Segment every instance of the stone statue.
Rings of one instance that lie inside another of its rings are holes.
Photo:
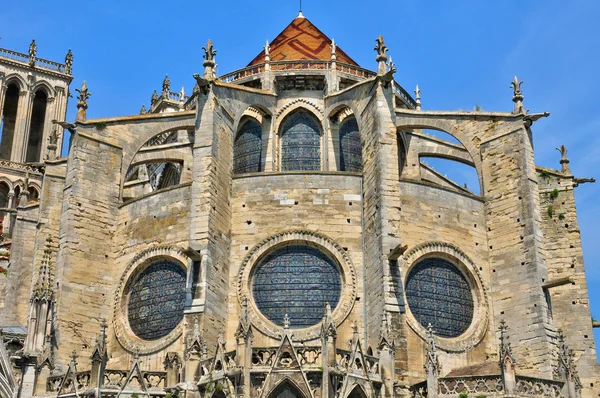
[[[162,83],[162,89],[163,97],[167,98],[170,91],[170,87],[171,83],[169,78],[168,75],[166,75]]]
[[[29,65],[33,67],[35,65],[37,50],[37,46],[35,40],[36,39],[33,39],[29,47]]]
[[[68,52],[65,57],[65,73],[71,75],[72,75],[73,55],[71,49],[69,49]]]

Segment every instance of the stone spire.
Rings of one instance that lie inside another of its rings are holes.
[[[393,348],[394,345],[390,327],[388,320],[388,314],[384,311],[382,315],[381,330],[380,329],[379,343],[378,347],[380,350],[384,348]]]
[[[29,47],[28,56],[29,54],[29,65],[34,68],[36,61],[37,49],[37,45],[35,41],[35,39],[33,39]]]
[[[158,100],[158,95],[156,90],[155,89],[151,97],[151,106],[153,106]]]
[[[73,55],[71,49],[69,49],[65,57],[65,73],[69,75],[72,75],[73,57]]]
[[[78,111],[76,117],[76,122],[82,122],[87,120],[86,111],[88,108],[87,100],[91,95],[88,90],[87,84],[84,79],[81,89],[75,89],[79,93],[77,97],[78,101],[76,107],[77,105]]]
[[[385,46],[383,38],[381,34],[376,40],[376,45],[374,49],[377,53],[376,61],[378,62],[378,74],[381,75],[385,74],[388,71],[386,63],[388,59],[386,53],[389,49]]]
[[[214,79],[215,71],[214,72],[215,64],[215,58],[217,51],[213,47],[211,40],[209,39],[206,47],[201,47],[204,51],[204,56],[205,61],[203,63],[204,68],[205,66],[204,77],[205,79],[210,80]]]
[[[416,110],[421,110],[421,91],[418,84],[417,83],[416,88],[414,91],[415,94]]]
[[[561,172],[565,174],[571,174],[569,166],[570,161],[567,157],[567,148],[563,145],[562,144],[559,148],[555,148],[561,153],[561,158],[560,162],[561,166]]]
[[[235,334],[236,340],[237,338],[238,344],[241,340],[245,340],[251,332],[251,324],[249,319],[248,310],[248,300],[246,296],[242,298],[239,324]]]
[[[145,105],[146,104],[143,104],[140,110],[140,115],[143,115],[147,113],[147,111]]]
[[[521,91],[521,86],[524,81],[519,81],[516,75],[511,83],[511,87],[513,90],[513,98],[512,100],[515,104],[513,112],[515,114],[520,114],[518,113],[524,114],[526,113],[523,107],[522,102],[524,98]]]
[[[330,336],[337,337],[337,332],[335,323],[333,319],[331,311],[331,307],[329,303],[325,303],[325,311],[322,323],[322,336],[326,338]]]

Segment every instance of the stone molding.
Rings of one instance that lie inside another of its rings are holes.
[[[278,119],[278,124],[280,124],[280,120],[296,109],[300,108],[304,108],[309,109],[322,123],[324,116],[324,112],[322,108],[314,102],[303,98],[298,98],[289,102],[284,105],[277,111],[276,116],[277,121]]]
[[[251,275],[254,268],[267,253],[286,244],[297,243],[304,243],[314,246],[335,258],[341,268],[342,282],[342,290],[339,302],[332,312],[333,321],[337,327],[345,320],[352,310],[357,295],[357,278],[354,266],[344,249],[332,239],[325,235],[318,232],[305,230],[290,230],[273,235],[264,240],[253,247],[243,261],[238,276],[238,299],[240,306],[244,297],[248,298],[248,313],[251,324],[262,332],[271,337],[279,339],[283,336],[283,328],[273,323],[264,316],[257,307],[251,292]],[[293,330],[294,341],[306,341],[320,338],[321,332],[321,323],[309,327]]]
[[[183,320],[167,335],[159,339],[151,341],[141,339],[131,330],[127,318],[128,291],[131,283],[144,270],[155,260],[166,258],[177,261],[182,264],[187,273],[190,259],[181,248],[173,246],[158,246],[143,251],[134,258],[125,269],[120,279],[119,285],[115,293],[113,313],[113,328],[118,341],[124,349],[131,353],[139,352],[139,354],[150,354],[158,351],[170,345],[182,335],[183,331]]]
[[[403,258],[402,282],[404,287],[411,268],[420,260],[427,257],[439,256],[448,260],[458,267],[465,276],[474,294],[474,310],[473,319],[468,329],[460,336],[453,338],[444,338],[434,335],[436,347],[448,352],[464,352],[473,348],[482,341],[486,333],[489,320],[489,294],[478,268],[466,254],[453,244],[442,242],[433,241],[420,244],[407,251]],[[427,330],[412,314],[409,306],[407,303],[407,323],[415,333],[425,341],[427,341]],[[408,303],[405,288],[403,288],[405,302]]]

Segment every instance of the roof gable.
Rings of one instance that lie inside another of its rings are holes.
[[[306,18],[300,15],[293,20],[270,44],[270,57],[271,61],[285,61],[314,60],[329,61],[331,58],[331,40]],[[358,64],[347,55],[344,51],[337,47],[336,52],[338,62],[358,66]],[[265,53],[264,50],[250,62],[248,66],[256,65],[265,62]]]

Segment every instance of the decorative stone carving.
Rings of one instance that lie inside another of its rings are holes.
[[[73,55],[71,49],[69,49],[65,57],[65,73],[69,75],[72,75],[73,57]]]
[[[561,158],[560,162],[561,166],[561,172],[566,174],[570,174],[570,170],[569,165],[570,160],[567,157],[567,148],[563,145],[562,144],[559,148],[555,148],[561,153]]]
[[[36,39],[33,39],[29,47],[28,56],[29,54],[29,65],[34,68],[36,61],[37,50],[37,46],[35,40]]]
[[[579,393],[582,388],[582,386],[575,363],[574,355],[574,351],[567,346],[562,330],[558,330],[558,367],[556,371],[556,376],[565,382],[563,393],[569,398],[578,398],[580,394]]]
[[[513,113],[516,114],[520,113],[524,114],[526,113],[523,107],[522,102],[524,98],[521,91],[521,86],[524,81],[519,81],[516,75],[511,83],[511,87],[513,90],[513,98],[512,100],[515,104]]]
[[[377,53],[377,59],[376,57],[377,62],[380,62],[381,60],[386,61],[389,57],[385,54],[388,50],[387,45],[386,47],[384,43],[384,39],[382,35],[381,34],[376,40],[376,45],[374,49]]]
[[[162,83],[162,93],[163,99],[168,99],[169,97],[171,83],[169,78],[168,75],[166,75]]]
[[[510,394],[514,393],[516,386],[516,376],[515,369],[516,361],[513,355],[507,330],[507,326],[504,320],[501,320],[500,329],[499,363],[502,373],[504,388],[505,391]]]
[[[156,90],[155,89],[151,97],[151,106],[153,106],[158,100],[158,95]]]
[[[414,91],[415,94],[416,110],[421,110],[421,91],[418,84],[417,83],[416,88]]]
[[[91,95],[89,92],[86,81],[84,79],[81,89],[75,89],[79,93],[77,97],[78,101],[76,107],[77,105],[78,110],[76,118],[76,122],[82,122],[87,120],[86,111],[88,108],[87,100]]]
[[[147,110],[146,109],[145,104],[143,104],[140,110],[140,113],[138,114],[142,115],[147,114]]]

